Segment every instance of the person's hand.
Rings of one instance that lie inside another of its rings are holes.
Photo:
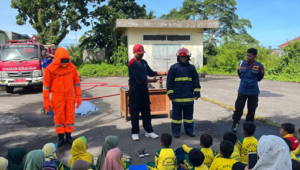
[[[50,99],[44,100],[44,103],[43,104],[46,111],[45,113],[46,115],[48,111],[50,111],[53,107],[52,103],[51,103]]]
[[[248,169],[248,166],[246,166],[244,170],[251,170],[253,169]]]
[[[166,72],[165,70],[165,75],[168,75],[169,70],[167,70]]]
[[[156,76],[155,77],[154,75],[153,82],[157,82]]]
[[[198,97],[194,97],[194,100],[198,100]]]
[[[184,164],[180,164],[180,168],[185,170],[189,170],[188,169]]]
[[[75,102],[77,105],[76,109],[77,108],[79,108],[81,104],[81,96],[76,96],[76,101]]]

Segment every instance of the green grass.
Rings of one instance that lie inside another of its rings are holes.
[[[100,63],[102,64],[84,64],[78,67],[78,72],[84,77],[104,77],[121,76],[128,76],[128,67],[124,65],[115,65],[104,63]]]

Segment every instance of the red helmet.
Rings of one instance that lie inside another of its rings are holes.
[[[182,48],[178,50],[176,55],[179,56],[191,56],[191,54],[188,49],[187,49],[183,47],[184,48]]]

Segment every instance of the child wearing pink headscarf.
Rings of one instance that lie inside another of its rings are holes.
[[[117,146],[116,148],[109,150],[105,158],[104,164],[103,165],[102,170],[124,170],[123,167],[122,167],[120,162],[121,158],[121,151]]]

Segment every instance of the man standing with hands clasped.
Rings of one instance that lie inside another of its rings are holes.
[[[145,137],[158,138],[159,136],[154,133],[151,122],[149,91],[148,90],[147,84],[153,82],[158,82],[155,76],[166,75],[168,74],[168,71],[162,72],[157,72],[152,70],[148,65],[146,61],[142,59],[144,55],[145,51],[143,45],[138,44],[133,47],[134,58],[131,59],[128,64],[129,74],[129,87],[130,85],[129,94],[129,106],[131,118],[132,130],[132,139],[135,141],[139,140],[139,113],[141,112],[142,116],[143,126],[146,132]],[[154,77],[153,79],[148,79],[147,76]]]
[[[254,122],[254,118],[256,109],[258,105],[258,96],[260,92],[258,86],[258,82],[262,80],[264,76],[264,66],[260,63],[256,61],[255,61],[257,54],[257,49],[253,48],[249,48],[247,52],[246,60],[241,61],[238,66],[237,69],[238,74],[241,80],[240,82],[240,86],[239,86],[237,99],[235,103],[235,109],[234,113],[232,117],[233,121],[233,125],[232,126],[231,131],[235,133],[237,129],[237,126],[242,116],[246,101],[247,100],[248,113],[246,117],[246,121],[249,121]]]

